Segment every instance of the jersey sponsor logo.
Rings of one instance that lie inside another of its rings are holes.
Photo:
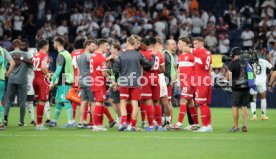
[[[203,64],[201,59],[196,57],[195,58],[195,63],[202,64]]]

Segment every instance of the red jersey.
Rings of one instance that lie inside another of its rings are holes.
[[[210,53],[207,49],[203,48],[196,48],[192,50],[193,55],[194,53],[195,59],[195,69],[194,67],[196,79],[197,84],[201,85],[207,82],[211,82],[209,80],[208,77],[210,77],[210,67],[212,63],[212,57]],[[208,80],[204,79],[206,77]],[[198,83],[199,82],[201,83]]]
[[[191,80],[194,75],[194,63],[195,59],[193,54],[189,53],[180,53],[178,57],[179,67],[178,65],[179,69],[180,79],[180,83],[182,87],[186,86],[190,86],[191,84]]]
[[[79,50],[75,50],[71,52],[72,59],[72,63],[74,70],[74,76],[78,76],[78,69],[77,60],[80,55],[83,54],[84,50],[82,49],[77,49]]]
[[[50,62],[50,60],[47,54],[43,52],[40,52],[36,53],[33,57],[32,62],[33,60],[33,67],[35,78],[44,78],[44,74],[43,74],[41,66],[42,66],[42,62],[43,63],[47,66],[48,69]]]
[[[164,58],[162,54],[160,53],[162,52],[156,51],[155,52],[155,62],[153,68],[151,70],[147,70],[143,72],[145,73],[142,75],[149,77],[152,73],[156,79],[158,79],[159,69],[160,66],[165,64],[164,62]],[[140,52],[145,56],[147,60],[151,61],[152,54],[151,54],[153,50],[149,50],[151,49],[144,51]]]
[[[106,88],[106,79],[107,78],[103,77],[102,71],[107,71],[106,60],[104,56],[100,53],[93,53],[90,58],[90,72],[92,79],[92,86],[91,84],[92,91],[98,91],[105,90]]]

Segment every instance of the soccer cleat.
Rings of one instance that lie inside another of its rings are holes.
[[[125,124],[120,124],[118,130],[119,131],[125,131],[123,130],[127,129],[127,125]]]
[[[193,132],[206,133],[214,131],[213,130],[211,126],[202,126],[201,128]]]
[[[51,127],[56,127],[57,126],[57,122],[51,121],[47,124],[45,125]]]
[[[109,128],[113,128],[116,124],[116,121],[113,120],[112,122],[109,122]]]
[[[200,129],[200,128],[199,124],[193,124],[191,128],[191,130],[195,131],[199,129]]]
[[[6,120],[5,119],[3,123],[6,128],[8,125],[8,121]]]
[[[182,129],[182,125],[178,123],[176,123],[173,125],[173,129],[177,130],[181,130]]]
[[[130,125],[128,125],[126,129],[127,131],[131,131],[132,130],[132,126]]]
[[[36,130],[45,131],[43,130],[47,130],[49,129],[42,125],[37,125],[35,129]]]
[[[74,120],[71,125],[74,127],[77,127],[78,125]]]
[[[247,126],[243,126],[242,128],[242,132],[248,132]]]
[[[167,130],[166,127],[158,126],[158,127],[157,131],[162,132]]]
[[[269,118],[267,116],[263,116],[262,115],[261,120],[268,120]]]
[[[6,129],[3,124],[0,124],[0,132],[2,130],[6,130]]]
[[[146,128],[147,126],[147,125],[146,121],[142,121],[141,128]]]
[[[28,125],[24,123],[23,123],[20,122],[18,125],[19,127],[23,127]]]
[[[87,127],[87,126],[84,125],[86,124],[78,124],[78,126],[76,126],[80,129],[83,129]]]
[[[93,126],[92,131],[107,131],[107,129],[103,126]]]
[[[64,125],[59,128],[70,128],[75,127],[75,124],[73,123],[68,123]]]
[[[35,121],[31,121],[30,125],[35,126],[36,126],[36,122]]]
[[[150,132],[154,132],[155,131],[155,127],[153,126],[149,126],[145,128],[145,131]]]
[[[45,124],[47,124],[51,122],[51,120],[47,119],[45,122]]]
[[[251,119],[251,121],[256,121],[257,119],[256,115],[253,115]]]
[[[235,128],[234,126],[228,131],[233,132],[239,132],[240,130],[240,128]]]

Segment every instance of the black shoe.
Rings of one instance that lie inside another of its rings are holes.
[[[45,122],[45,124],[48,124],[52,121],[48,119],[47,119]]]
[[[243,126],[242,128],[242,132],[248,132],[247,126]]]
[[[21,127],[27,126],[28,125],[23,122],[22,124],[21,122],[17,125]]]
[[[5,119],[3,123],[6,128],[8,125],[8,121],[6,120]]]
[[[31,121],[30,125],[36,126],[36,122],[35,121]]]
[[[240,128],[237,128],[233,127],[228,131],[233,132],[239,132],[240,130]]]
[[[113,120],[113,121],[109,123],[109,128],[113,128],[116,123],[117,122]]]

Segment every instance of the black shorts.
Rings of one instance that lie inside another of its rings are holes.
[[[92,102],[96,101],[94,99],[94,96],[92,92],[90,87],[81,87],[81,91],[80,96],[82,101],[87,101]]]
[[[112,99],[114,103],[117,103],[115,104],[120,103],[120,91],[118,91],[114,92],[111,88],[110,90],[110,99]]]
[[[250,94],[248,89],[243,89],[245,90],[233,90],[231,98],[232,102],[232,106],[237,107],[246,106],[246,108],[249,104]]]

